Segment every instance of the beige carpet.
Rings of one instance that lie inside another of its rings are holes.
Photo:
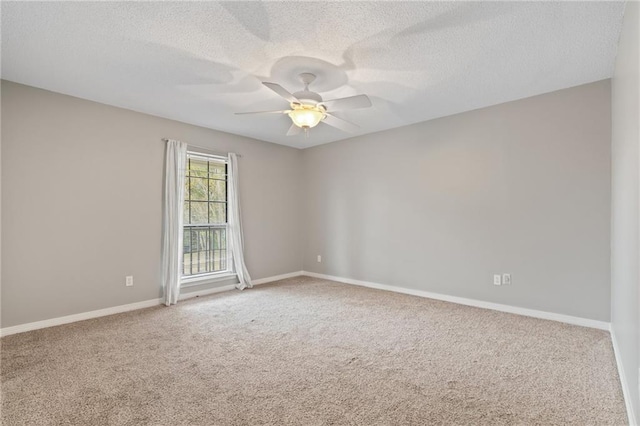
[[[235,291],[186,301],[173,308],[157,307],[2,338],[2,425],[214,425],[289,424],[312,425],[440,425],[623,425],[627,421],[609,336],[606,332],[303,277],[240,292]]]

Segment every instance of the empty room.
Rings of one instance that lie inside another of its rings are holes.
[[[10,425],[637,425],[640,420],[640,57],[640,2],[630,1],[449,1],[1,2],[0,285],[0,424]]]

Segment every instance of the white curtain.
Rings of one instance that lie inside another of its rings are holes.
[[[187,147],[186,143],[174,140],[167,140],[165,172],[162,254],[162,282],[164,293],[164,304],[168,306],[177,303],[180,289],[180,281],[182,262],[183,240],[183,210]]]
[[[228,242],[231,251],[234,264],[234,268],[239,282],[236,287],[241,290],[252,287],[251,279],[245,264],[243,250],[244,252],[244,243],[242,230],[238,191],[238,172],[237,157],[235,153],[228,153],[228,218],[227,217],[229,233]]]

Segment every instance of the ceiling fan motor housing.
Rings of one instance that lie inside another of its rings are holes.
[[[294,93],[293,96],[299,100],[301,104],[308,105],[312,105],[314,106],[322,102],[322,97],[317,93],[306,90],[302,90]]]

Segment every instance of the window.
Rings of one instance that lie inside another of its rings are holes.
[[[227,248],[227,168],[226,159],[188,151],[185,184],[183,254],[183,270],[181,275],[185,278],[230,271],[230,263]]]

